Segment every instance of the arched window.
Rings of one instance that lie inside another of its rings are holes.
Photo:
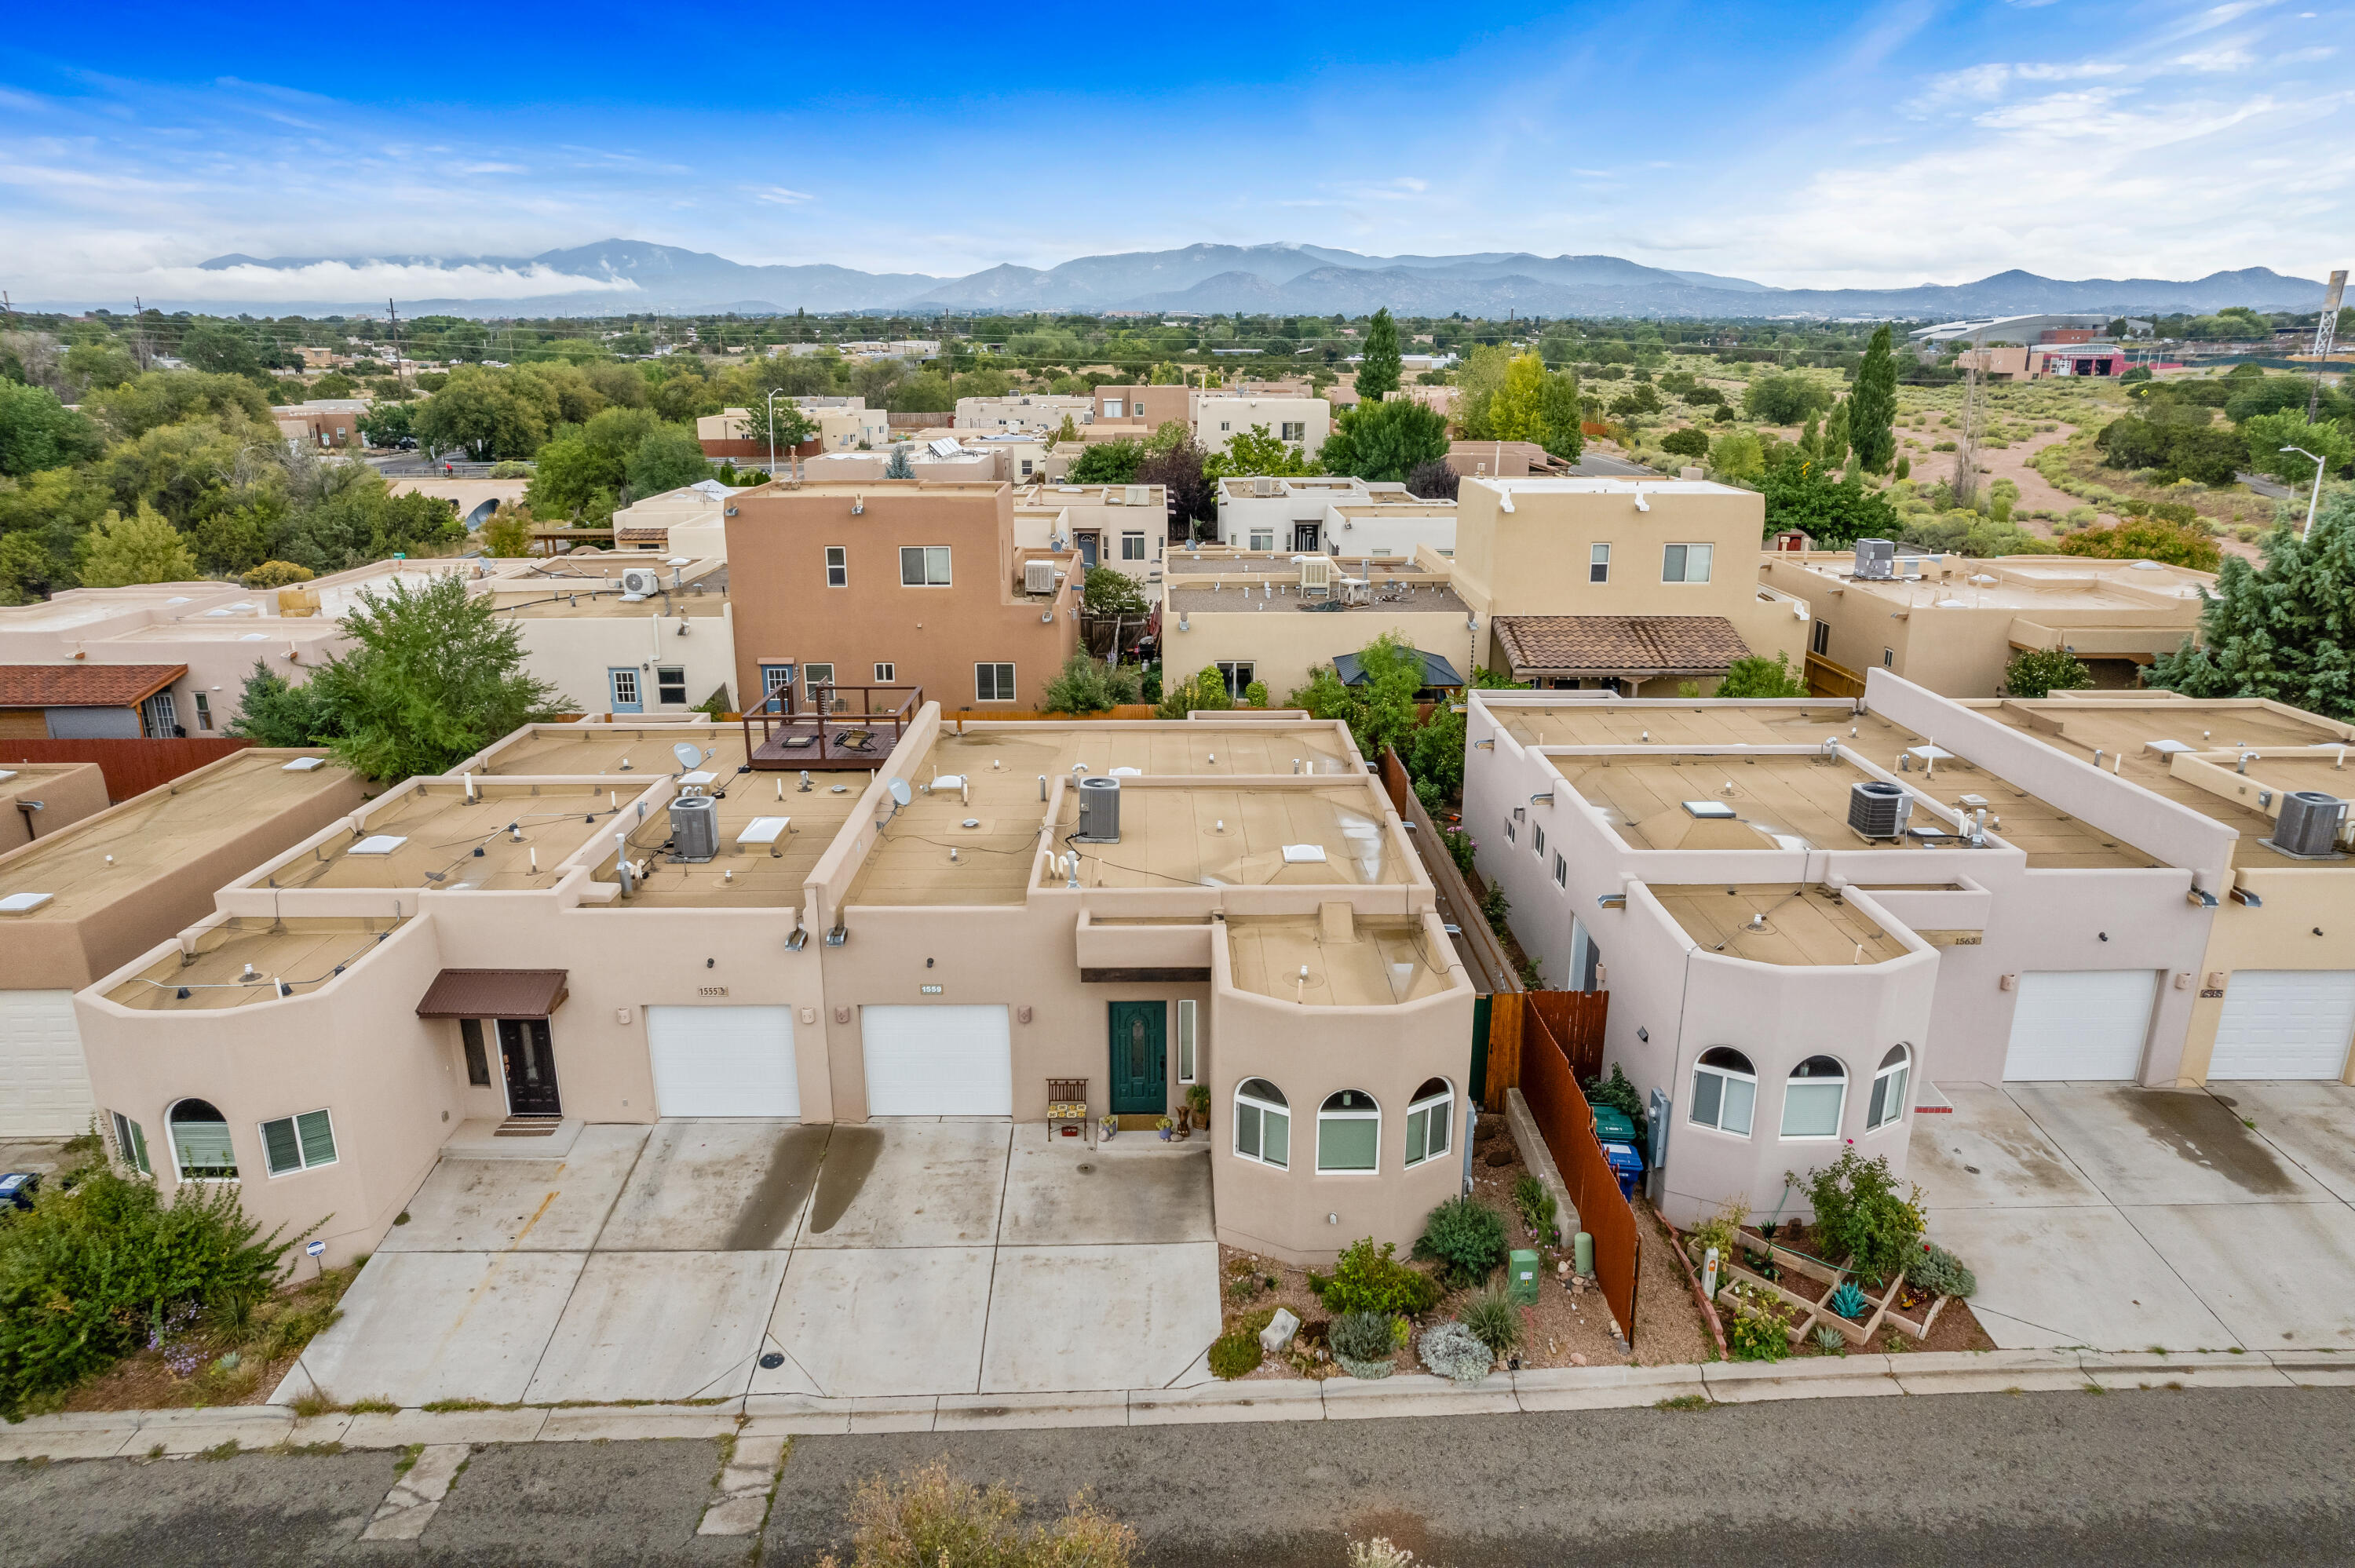
[[[1910,1072],[1910,1051],[1904,1044],[1898,1044],[1885,1054],[1874,1078],[1869,1101],[1866,1128],[1873,1130],[1899,1120],[1906,1109],[1908,1079]]]
[[[1450,1149],[1453,1109],[1453,1089],[1447,1080],[1436,1077],[1425,1081],[1416,1091],[1408,1109],[1405,1165],[1412,1168],[1426,1160],[1445,1155]]]
[[[1756,1087],[1755,1073],[1751,1062],[1742,1052],[1721,1045],[1702,1052],[1694,1072],[1689,1119],[1695,1124],[1745,1138],[1752,1132]]]
[[[208,1102],[188,1097],[174,1104],[167,1116],[177,1173],[181,1180],[236,1180],[239,1173],[225,1118]]]
[[[1837,1138],[1839,1132],[1845,1091],[1845,1071],[1839,1061],[1821,1055],[1807,1057],[1794,1069],[1785,1086],[1781,1129],[1783,1138]]]
[[[1327,1097],[1318,1113],[1316,1168],[1319,1172],[1369,1173],[1378,1169],[1380,1114],[1376,1101],[1363,1091],[1344,1090]]]
[[[1280,1090],[1263,1078],[1244,1079],[1236,1091],[1234,1122],[1235,1153],[1240,1157],[1279,1168],[1288,1167],[1289,1104]]]

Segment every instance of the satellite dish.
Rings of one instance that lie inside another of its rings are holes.
[[[693,770],[698,768],[705,757],[701,748],[690,743],[681,742],[675,745],[673,748],[674,756],[683,770]]]
[[[889,781],[889,793],[897,806],[904,808],[911,803],[912,792],[907,781],[903,779],[895,777]]]

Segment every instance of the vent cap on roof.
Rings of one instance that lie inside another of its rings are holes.
[[[1709,800],[1683,800],[1683,808],[1692,818],[1708,820],[1732,820],[1736,815],[1734,809],[1725,802]]]
[[[304,757],[290,761],[281,767],[282,771],[310,772],[315,770],[325,765],[325,759],[317,757]]]
[[[375,834],[363,839],[353,846],[348,853],[353,855],[384,856],[395,853],[408,842],[405,835]]]
[[[48,893],[32,892],[21,892],[0,896],[0,915],[20,915],[32,913],[53,900]]]

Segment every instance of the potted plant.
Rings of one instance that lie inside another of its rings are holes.
[[[1171,1141],[1175,1122],[1171,1117],[1165,1115],[1156,1119],[1156,1127],[1162,1141]]]
[[[1194,1126],[1208,1133],[1209,1127],[1209,1093],[1206,1085],[1196,1083],[1187,1087],[1185,1097]]]
[[[1115,1138],[1119,1130],[1119,1117],[1115,1114],[1108,1113],[1103,1117],[1100,1124],[1101,1135],[1104,1140],[1110,1140]]]

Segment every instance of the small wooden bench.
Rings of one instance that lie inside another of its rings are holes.
[[[1047,1122],[1050,1139],[1056,1138],[1058,1123],[1076,1123],[1081,1137],[1092,1145],[1092,1123],[1088,1102],[1088,1078],[1071,1079],[1049,1079],[1047,1085]]]

